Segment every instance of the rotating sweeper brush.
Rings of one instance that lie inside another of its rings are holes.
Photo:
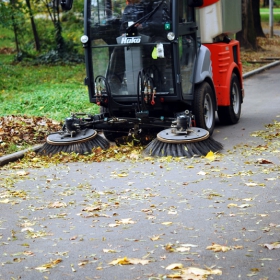
[[[59,152],[85,154],[91,153],[93,148],[101,147],[104,151],[109,148],[110,144],[106,139],[99,135],[97,131],[89,127],[91,122],[79,119],[74,116],[66,119],[64,124],[62,130],[52,134],[48,135],[46,142],[38,152],[38,154],[45,155],[53,155],[59,153]]]
[[[176,157],[182,157],[205,156],[209,151],[216,152],[222,149],[222,145],[218,142],[212,139],[208,131],[204,129],[196,127],[192,127],[193,115],[187,110],[176,117],[171,123],[171,127],[161,131],[158,129],[159,123],[154,120],[152,125],[151,120],[144,122],[138,118],[119,119],[117,118],[108,118],[103,114],[91,116],[81,119],[77,118],[77,114],[66,119],[64,124],[62,130],[49,135],[46,142],[38,153],[44,155],[53,155],[60,152],[70,153],[73,152],[80,154],[90,154],[93,148],[99,147],[104,150],[108,149],[110,145],[109,141],[98,134],[98,131],[104,131],[105,136],[110,136],[115,135],[115,141],[119,146],[124,145],[129,142],[131,145],[131,140],[135,143],[142,145],[146,145],[148,139],[154,139],[148,144],[144,150],[144,154],[146,154],[157,157],[171,156]],[[118,130],[120,126],[128,128],[122,131],[124,136],[119,137],[121,131]],[[153,131],[160,131],[157,135]]]
[[[218,142],[211,138],[209,132],[204,129],[195,127],[191,127],[191,118],[187,111],[187,114],[179,116],[172,126],[171,128],[162,131],[158,133],[156,138],[151,142],[147,146],[144,152],[152,156],[165,156],[182,157],[205,156],[209,151],[216,152],[223,148],[222,144]]]

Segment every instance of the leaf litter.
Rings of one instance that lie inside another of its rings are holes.
[[[29,199],[28,193],[21,191],[16,191],[12,192],[9,188],[13,188],[16,182],[20,180],[27,180],[31,174],[26,169],[32,167],[39,168],[46,167],[50,164],[58,164],[62,162],[74,162],[79,161],[83,162],[119,160],[126,161],[128,157],[126,153],[134,153],[136,148],[126,149],[114,147],[114,151],[109,151],[107,154],[97,149],[94,155],[68,155],[61,154],[53,159],[47,158],[45,160],[31,152],[26,155],[25,159],[21,160],[14,164],[9,165],[9,168],[16,170],[23,169],[22,172],[16,172],[13,178],[14,182],[9,181],[8,192],[6,186],[6,192],[1,195],[7,196],[1,198],[4,202],[6,198],[10,203],[14,198]],[[206,279],[212,275],[221,275],[221,270],[212,268],[202,269],[194,267],[185,267],[177,264],[172,270],[176,270],[176,274],[167,274],[166,277],[170,278],[193,279]],[[203,178],[213,175],[229,180],[234,177],[238,176],[243,177],[250,177],[254,176],[254,172],[250,170],[243,170],[230,174],[221,173],[221,168],[217,168],[212,166],[217,158],[213,159],[213,155],[209,155],[210,158],[206,158],[211,165],[205,164],[205,169],[201,170],[197,175]],[[110,209],[119,207],[119,201],[110,201],[96,205],[83,204],[88,206],[81,206],[82,212],[94,213],[94,217],[106,217],[106,214],[101,212],[106,209]],[[167,253],[187,254],[191,253],[192,248],[196,248],[199,245],[177,243],[165,245],[164,248]],[[135,189],[126,189],[121,195],[122,198],[143,201],[153,197],[152,189],[143,191],[136,194]],[[144,258],[132,258],[124,257],[115,259],[108,264],[113,265],[148,265],[152,261]],[[26,234],[26,238],[37,238],[51,236],[51,232],[36,230],[33,224],[27,225],[21,230]],[[270,165],[261,170],[267,174],[278,169],[270,159],[264,157],[248,163],[248,164],[261,166]],[[215,252],[226,252],[244,248],[241,246],[228,246],[215,243],[205,249]],[[152,164],[157,161],[161,163],[160,169],[165,168],[165,164],[171,162],[176,159],[165,158],[157,159],[138,156],[137,161],[142,162],[148,161]],[[131,218],[121,218],[112,223],[105,224],[107,226],[133,225],[138,223]],[[49,203],[45,202],[45,207],[54,210],[71,206],[69,203],[53,200],[55,201]],[[122,171],[118,170],[111,173],[113,179],[124,180],[129,176],[129,180],[133,180],[129,171]],[[111,196],[121,196],[113,191],[111,192],[92,192],[87,198]],[[210,189],[206,189],[202,194],[205,198],[210,199],[218,197],[223,197],[225,196]],[[59,264],[58,260],[51,261],[35,269],[43,271],[53,268]],[[156,211],[159,206],[150,203],[151,207],[143,208],[142,212],[149,216],[152,214],[156,216]],[[245,210],[253,205],[247,203],[239,204],[233,202],[231,206],[227,208]],[[148,237],[155,244],[165,238],[161,233]],[[278,249],[278,241],[270,244],[266,243],[262,245],[269,250]],[[248,180],[246,184],[243,180],[243,185],[251,187],[262,186],[262,183],[256,183]],[[121,252],[120,250],[110,249],[103,249],[103,253],[111,254]],[[178,215],[178,211],[172,210],[166,208],[165,213],[171,215],[170,217]],[[159,223],[170,227],[176,223],[168,219]],[[254,147],[260,152],[268,151],[271,146]],[[49,187],[55,186],[55,180],[52,178],[47,178]],[[186,164],[186,169],[190,169],[194,168],[195,160],[190,164],[189,160]],[[83,266],[89,263],[88,260],[83,260],[78,263],[79,266]],[[184,181],[181,185],[187,187],[194,182],[190,181],[188,182]],[[268,213],[258,214],[261,218],[268,217]],[[136,238],[129,240],[135,242],[146,242]],[[67,197],[76,193],[70,191],[64,194]],[[65,213],[60,213],[55,217],[66,217]],[[247,202],[252,201],[251,198],[244,199],[238,198]],[[145,174],[143,178],[154,175],[151,174]],[[264,258],[261,260],[274,260],[271,258]],[[237,213],[234,215],[246,215],[243,213]],[[107,219],[113,217],[113,215],[107,215]],[[143,193],[145,192],[151,193],[148,196]],[[259,272],[255,269],[252,274]],[[71,266],[73,272],[77,270]],[[204,162],[199,159],[195,159],[199,162]],[[77,237],[71,240],[78,240],[78,235]],[[127,183],[130,187],[134,184]],[[187,204],[187,199],[182,201]],[[87,187],[81,185],[81,189]],[[249,147],[244,147],[247,151]],[[162,257],[162,261],[167,257]],[[268,140],[271,141],[271,135]],[[31,251],[30,255],[34,255]]]

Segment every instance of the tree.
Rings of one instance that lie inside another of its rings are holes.
[[[40,43],[38,34],[34,19],[33,14],[31,7],[30,0],[26,0],[26,4],[28,9],[29,14],[32,28],[33,34],[35,44],[35,48],[38,52],[40,49]]]
[[[263,7],[265,7],[269,5],[269,0],[263,0]]]
[[[58,52],[63,52],[65,47],[65,43],[62,34],[62,29],[60,20],[60,16],[59,5],[60,1],[58,0],[54,0],[51,2],[47,1],[49,0],[44,0],[44,2],[47,8],[49,14],[54,26],[55,30],[55,34],[56,48]]]
[[[255,30],[253,13],[252,4],[252,0],[242,0],[242,30],[236,34],[236,38],[240,43],[241,47],[255,49],[257,49],[256,31]]]
[[[260,7],[260,0],[252,0],[252,6],[254,21],[255,30],[257,38],[258,37],[266,37],[263,31],[261,24]]]
[[[17,52],[17,54],[20,54],[20,38],[23,34],[24,32],[23,28],[24,24],[24,15],[21,3],[16,0],[10,0],[9,2],[3,1],[0,0],[0,24],[6,28],[13,30],[15,41],[15,45]]]

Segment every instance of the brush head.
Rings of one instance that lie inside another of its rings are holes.
[[[150,142],[146,148],[145,147],[144,153],[154,156],[162,157],[165,156],[182,157],[205,156],[209,151],[216,152],[223,148],[222,144],[218,142],[211,138],[208,131],[201,128],[192,127],[184,131],[177,131],[172,128],[164,130],[157,134],[157,138]]]
[[[97,133],[97,131],[90,129],[86,129],[76,133],[72,137],[67,133],[59,132],[49,135],[46,142],[38,152],[38,154],[45,155],[53,155],[60,152],[70,153],[75,152],[75,153],[84,154],[91,153],[93,148],[99,147],[105,150],[109,148],[110,145],[108,141]]]

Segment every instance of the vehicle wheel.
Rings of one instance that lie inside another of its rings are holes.
[[[241,113],[241,105],[242,101],[240,84],[238,79],[235,73],[233,73],[231,78],[230,93],[230,106],[219,106],[218,109],[218,114],[219,120],[221,124],[235,124],[239,121]]]
[[[193,112],[195,116],[196,124],[197,127],[200,127],[209,131],[210,135],[213,133],[215,125],[215,102],[214,95],[213,91],[211,87],[208,82],[203,82],[195,88],[194,99]]]

